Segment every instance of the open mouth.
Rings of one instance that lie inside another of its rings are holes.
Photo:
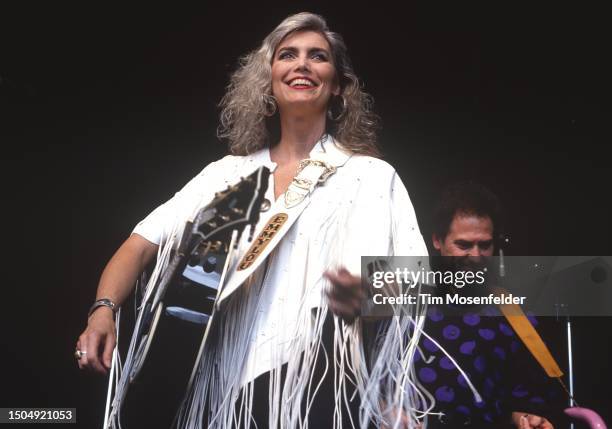
[[[295,78],[288,82],[288,84],[291,88],[298,89],[309,89],[314,88],[318,85],[313,81],[307,78]]]

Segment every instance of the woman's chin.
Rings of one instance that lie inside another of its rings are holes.
[[[310,114],[308,115],[316,114],[320,114],[325,115],[326,109],[325,110],[326,103],[322,102],[321,100],[309,98],[303,97],[305,98],[296,98],[291,100],[287,100],[280,109],[282,114],[297,114],[301,115]]]

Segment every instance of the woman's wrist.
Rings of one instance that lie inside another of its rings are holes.
[[[105,308],[110,311],[113,316],[118,309],[117,304],[111,300],[107,298],[102,298],[97,300],[96,300],[90,308],[88,312],[88,318],[92,316],[92,314],[102,308]]]

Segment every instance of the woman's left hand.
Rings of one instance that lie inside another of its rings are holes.
[[[328,304],[331,311],[336,315],[344,320],[347,324],[351,324],[360,315],[363,302],[366,296],[360,277],[352,275],[349,271],[342,267],[336,272],[326,271],[324,275],[331,283],[331,287],[326,292],[328,299]]]

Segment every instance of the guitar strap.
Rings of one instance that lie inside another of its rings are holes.
[[[554,378],[559,378],[563,376],[562,371],[539,334],[535,329],[519,305],[515,304],[499,304],[500,310],[521,340],[549,377]],[[495,293],[499,295],[507,291],[500,288],[496,288]]]
[[[327,136],[321,143],[323,151],[312,154],[310,158],[301,161],[296,174],[284,195],[280,197],[273,203],[269,214],[261,219],[256,228],[254,239],[249,243],[243,240],[235,257],[230,262],[227,279],[219,297],[217,305],[221,303],[242,285],[266,259],[309,204],[314,190],[348,161],[350,155],[339,149],[331,137]]]

